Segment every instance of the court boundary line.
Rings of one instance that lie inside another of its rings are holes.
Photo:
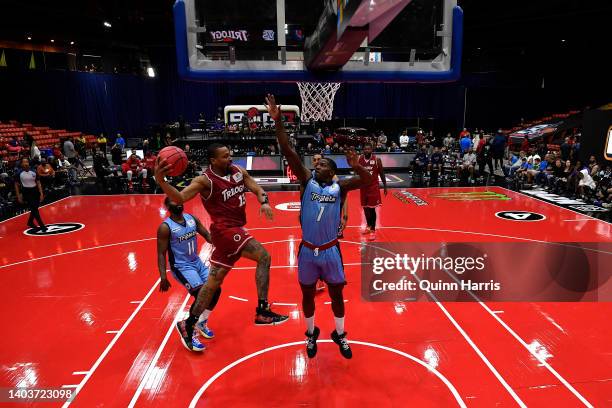
[[[450,380],[447,379],[440,371],[423,361],[405,352],[386,346],[381,345],[374,343],[355,340],[351,340],[350,344],[355,344],[379,349],[400,355],[426,368],[427,371],[433,374],[444,383],[455,399],[460,407],[467,408],[467,406]],[[194,396],[189,404],[189,408],[195,408],[198,401],[207,388],[217,379],[231,369],[247,360],[265,353],[279,349],[299,345],[304,345],[304,340],[286,343],[263,349],[242,357],[227,365],[212,376],[205,383]],[[323,339],[318,341],[318,343],[333,343],[332,340]],[[131,404],[129,408],[134,407]]]
[[[188,293],[186,296],[179,309],[172,320],[170,326],[167,331],[155,354],[141,379],[138,387],[128,405],[129,408],[133,408],[136,403],[143,390],[146,383],[150,380],[151,374],[153,370],[156,366],[163,351],[168,341],[177,321],[177,319],[181,313],[184,313],[185,308],[188,301],[191,295]]]
[[[590,219],[599,221],[604,223],[610,225],[610,223],[587,214],[581,213],[572,209],[560,206],[560,205],[538,198],[535,196],[531,196],[527,194],[523,193],[519,191],[515,191],[505,187],[499,186],[494,186],[518,194],[521,196],[535,200],[538,202],[542,202],[550,205],[554,207],[560,208],[571,212],[578,215],[589,217]],[[566,219],[562,221],[567,221]]]
[[[142,301],[135,309],[122,326],[91,367],[85,376],[77,386],[73,397],[70,401],[66,401],[62,406],[62,408],[66,408],[73,402],[99,366],[109,353],[121,336],[149,298],[159,284],[161,280],[158,278],[145,296]]]
[[[488,359],[471,339],[459,324],[446,309],[437,299],[434,295],[427,291],[431,296],[433,300],[443,312],[447,318],[451,323],[459,332],[464,338],[468,344],[476,353],[495,377],[515,401],[521,408],[528,408],[525,404],[510,386]],[[341,240],[339,241],[342,242],[358,245],[375,246],[371,243]],[[261,245],[265,245],[271,243],[288,242],[294,239],[286,239],[267,242],[261,242]],[[132,400],[134,404],[135,404],[139,397],[135,395]],[[162,343],[159,350],[165,348],[166,344]],[[391,253],[391,251],[381,248],[380,249]],[[135,406],[131,403],[128,408]],[[141,384],[144,380],[144,376],[141,381]],[[142,388],[140,392],[142,394]],[[141,388],[139,384],[139,389]]]

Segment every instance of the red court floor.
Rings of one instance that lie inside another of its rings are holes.
[[[335,344],[320,343],[317,357],[309,361],[303,343],[305,327],[300,308],[296,253],[300,237],[297,212],[276,210],[273,223],[260,218],[254,196],[250,195],[247,208],[250,231],[272,254],[270,297],[277,311],[291,315],[289,323],[276,327],[254,327],[253,321],[256,298],[253,262],[241,261],[224,282],[222,297],[208,324],[217,334],[203,354],[189,353],[181,344],[172,326],[191,301],[176,281],[168,293],[159,293],[156,260],[155,231],[164,216],[161,195],[72,196],[40,209],[46,222],[80,222],[86,227],[70,234],[34,237],[25,235],[25,215],[0,223],[0,324],[4,327],[0,351],[0,387],[66,387],[79,391],[72,407],[130,406],[183,407],[425,407],[458,406],[481,407],[545,406],[549,407],[612,406],[612,305],[608,303],[368,303],[360,299],[360,227],[363,223],[358,192],[349,194],[350,219],[342,247],[348,282],[346,328],[353,346],[353,360],[343,360]],[[389,191],[380,213],[377,241],[401,242],[502,241],[610,242],[611,225],[501,188],[489,188],[488,199],[466,200],[465,192],[484,192],[484,188],[406,189],[428,203],[419,207],[412,201],[402,202]],[[318,294],[316,321],[326,341],[334,325],[327,292]],[[546,216],[546,220],[522,223],[496,218],[496,211],[534,211]],[[299,201],[298,192],[269,193],[273,205]],[[192,200],[185,209],[207,223],[208,218],[199,200]],[[539,268],[535,265],[523,265],[517,253],[517,268]],[[204,258],[211,247],[204,244],[201,253]],[[501,200],[493,192],[510,198]],[[58,407],[62,403],[39,404]]]

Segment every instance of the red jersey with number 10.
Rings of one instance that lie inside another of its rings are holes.
[[[210,216],[212,223],[217,228],[222,227],[226,228],[237,227],[243,227],[246,223],[246,200],[245,193],[246,189],[242,172],[237,166],[231,164],[229,174],[223,177],[214,173],[210,167],[203,173],[209,178],[211,185],[211,190],[208,197],[202,196],[203,205]]]

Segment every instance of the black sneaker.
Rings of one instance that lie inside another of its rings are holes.
[[[204,347],[200,344],[195,344],[192,342],[194,329],[195,328],[187,326],[185,319],[184,321],[180,321],[176,323],[176,328],[178,332],[181,337],[181,341],[186,348],[191,351],[203,351]]]
[[[269,305],[264,308],[256,308],[255,325],[276,325],[284,323],[288,320],[288,316],[284,315],[280,315],[271,311],[270,307]]]
[[[334,343],[338,344],[340,352],[345,359],[352,359],[352,351],[348,342],[346,338],[347,332],[345,331],[341,336],[334,330],[331,334],[331,338],[334,342]]]
[[[315,357],[315,356],[317,352],[317,340],[320,334],[320,330],[316,325],[312,334],[308,334],[308,330],[305,334],[307,338],[306,341],[306,348],[308,357],[311,358]]]

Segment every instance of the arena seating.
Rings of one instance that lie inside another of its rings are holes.
[[[10,168],[17,159],[18,155],[12,153],[8,147],[9,141],[15,136],[21,144],[26,132],[32,136],[41,151],[44,149],[50,149],[62,139],[68,137],[77,137],[82,135],[82,132],[72,132],[62,129],[52,129],[47,126],[35,126],[29,123],[20,123],[15,120],[11,120],[5,123],[0,122],[0,160],[7,161]],[[88,149],[95,142],[96,137],[92,135],[85,135]]]

